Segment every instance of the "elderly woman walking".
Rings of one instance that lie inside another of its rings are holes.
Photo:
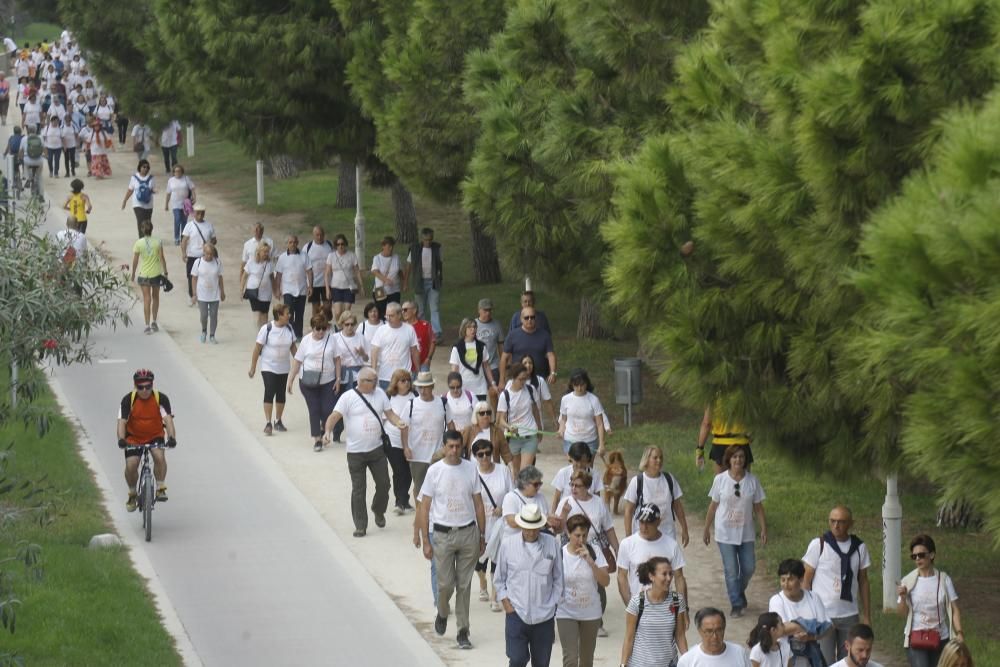
[[[263,408],[266,421],[264,433],[269,436],[276,430],[283,433],[287,430],[282,421],[286,397],[286,387],[291,365],[291,359],[296,353],[297,349],[294,332],[289,324],[290,310],[286,304],[276,304],[272,312],[274,320],[261,326],[254,345],[248,375],[252,379],[256,371],[258,360],[261,364],[261,375],[264,386]],[[272,426],[272,414],[276,418]]]
[[[292,386],[294,379],[299,378],[299,385],[308,410],[310,431],[313,441],[314,452],[321,452],[323,448],[324,423],[335,407],[336,353],[336,346],[329,332],[330,325],[325,316],[319,313],[311,318],[312,333],[302,338],[300,344],[292,362],[286,389],[288,394],[292,393]]]
[[[249,302],[251,312],[256,313],[257,327],[263,327],[266,323],[267,313],[272,301],[274,289],[274,264],[270,258],[271,248],[265,241],[258,245],[253,257],[246,264],[241,276],[241,285],[240,289],[241,297]]]
[[[207,336],[210,343],[214,344],[218,342],[215,336],[218,323],[218,315],[220,303],[225,300],[225,293],[221,262],[214,244],[208,242],[203,245],[203,255],[193,263],[191,272],[192,286],[198,304],[201,327],[200,341],[205,344]]]

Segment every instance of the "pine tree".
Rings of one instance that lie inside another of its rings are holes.
[[[513,6],[503,31],[494,38],[491,48],[470,58],[465,92],[480,119],[481,130],[464,189],[465,204],[489,221],[490,228],[524,263],[519,269],[544,276],[567,296],[583,296],[578,334],[590,337],[601,332],[592,306],[603,301],[602,273],[607,248],[597,229],[610,215],[615,160],[634,151],[645,134],[669,126],[670,112],[663,95],[673,78],[673,61],[679,47],[707,18],[706,2],[585,0],[571,4],[544,0]]]
[[[819,462],[838,470],[898,465],[898,443],[887,415],[873,415],[865,403],[870,377],[861,377],[845,360],[845,347],[856,327],[862,296],[846,279],[858,261],[858,241],[874,210],[898,194],[905,177],[924,166],[939,134],[938,119],[957,106],[982,99],[996,82],[997,2],[990,0],[914,3],[901,0],[842,1],[725,0],[714,4],[709,29],[685,50],[678,62],[678,84],[668,97],[679,129],[652,137],[624,170],[619,184],[617,219],[604,230],[614,250],[607,278],[615,301],[669,363],[665,378],[671,389],[695,408],[721,397],[731,414],[751,425],[759,442],[777,446],[803,462]]]

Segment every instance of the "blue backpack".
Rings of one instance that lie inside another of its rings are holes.
[[[153,176],[149,176],[145,179],[141,179],[136,176],[139,186],[136,192],[136,199],[139,203],[146,204],[150,203],[152,200],[152,189],[148,186]]]

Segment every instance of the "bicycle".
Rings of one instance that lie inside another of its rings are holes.
[[[23,188],[30,192],[32,198],[40,198],[42,194],[41,166],[26,165],[26,170],[28,174],[24,182]]]
[[[142,450],[141,459],[141,466],[137,491],[137,506],[141,513],[145,535],[145,541],[150,542],[152,533],[152,511],[156,501],[156,487],[150,462],[151,458],[150,449],[155,446],[159,446],[159,442],[141,445]]]

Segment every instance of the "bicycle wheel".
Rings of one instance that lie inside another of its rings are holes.
[[[151,517],[154,500],[154,487],[151,476],[147,469],[144,473],[141,494],[142,492],[142,499],[143,524],[145,531],[145,539],[147,542],[151,541]]]

